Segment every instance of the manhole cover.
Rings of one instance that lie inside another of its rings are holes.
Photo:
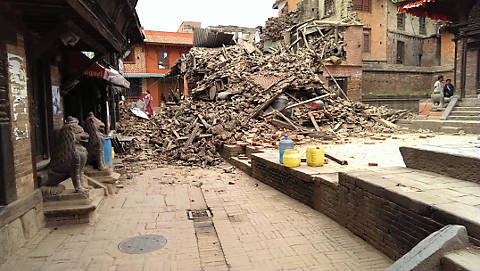
[[[140,235],[120,242],[118,246],[119,250],[125,253],[132,254],[139,254],[148,253],[159,249],[164,247],[167,243],[167,239],[160,235]]]
[[[208,209],[200,209],[198,210],[189,210],[187,211],[188,217],[191,220],[201,218],[208,218],[212,217],[212,214],[210,210]]]

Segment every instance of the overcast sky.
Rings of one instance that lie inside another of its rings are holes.
[[[169,1],[163,0],[139,0],[136,9],[142,26],[147,30],[177,31],[182,21],[197,21],[202,23],[202,27],[221,25],[232,25],[248,27],[255,27],[261,25],[263,26],[266,20],[270,17],[276,16],[278,11],[271,8],[275,0],[173,0]]]

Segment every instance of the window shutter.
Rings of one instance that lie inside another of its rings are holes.
[[[364,11],[368,11],[369,13],[371,6],[371,0],[363,0],[363,5],[362,10]]]
[[[363,1],[361,0],[353,0],[353,10],[357,10],[358,11],[362,10],[363,5]]]
[[[370,52],[370,41],[371,43],[370,34],[370,30],[364,30],[363,36],[364,38],[364,46],[363,51],[366,52]]]

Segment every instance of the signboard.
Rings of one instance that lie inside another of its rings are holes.
[[[56,86],[52,85],[52,100],[53,110],[53,114],[58,114],[62,113],[61,109],[60,90],[59,86]]]
[[[26,64],[24,58],[9,52],[7,55],[8,59],[9,87],[12,101],[13,121],[13,133],[15,140],[29,139],[28,103],[27,90],[27,85]]]

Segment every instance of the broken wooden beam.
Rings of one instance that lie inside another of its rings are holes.
[[[332,160],[341,165],[348,165],[348,161],[347,160],[343,160],[333,156],[327,153],[325,153],[325,157],[327,157],[327,158]]]
[[[195,126],[187,141],[184,146],[185,148],[189,147],[192,143],[196,136],[200,126],[199,124],[195,124]]]
[[[312,112],[308,112],[308,117],[309,115],[310,119],[316,130],[317,131],[319,131],[320,133],[321,130],[316,121],[314,116],[313,116]]]

